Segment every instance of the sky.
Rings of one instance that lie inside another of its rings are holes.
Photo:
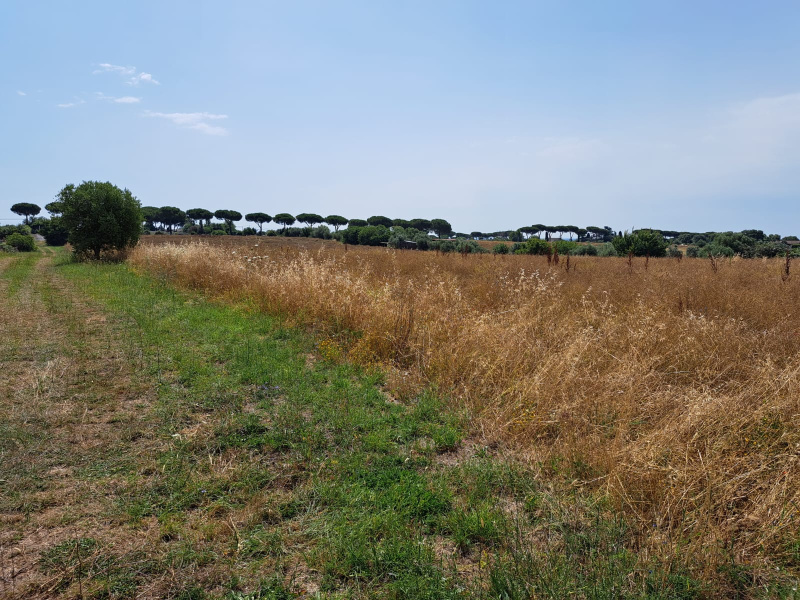
[[[9,209],[16,202],[48,203],[65,184],[100,179],[130,189],[143,205],[234,209],[243,212],[340,214],[346,217],[445,218],[459,231],[497,231],[536,223],[609,226],[616,230],[646,227],[686,231],[762,229],[769,233],[800,234],[800,3],[793,1],[488,1],[180,1],[3,0],[0,4],[0,158],[0,219],[18,219]]]

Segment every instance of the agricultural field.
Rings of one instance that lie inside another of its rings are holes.
[[[800,566],[798,455],[800,440],[800,266],[785,260],[608,258],[446,254],[347,246],[332,241],[230,236],[167,236],[145,236],[124,264],[75,263],[54,249],[0,258],[0,359],[0,454],[4,467],[0,492],[0,595],[11,598],[368,598],[726,598],[795,597]]]

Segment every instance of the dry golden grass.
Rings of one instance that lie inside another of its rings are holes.
[[[320,332],[327,353],[347,352],[352,359],[387,366],[395,393],[410,395],[419,384],[431,383],[474,414],[476,430],[507,443],[571,484],[607,490],[638,526],[642,552],[667,556],[677,549],[710,565],[719,564],[723,556],[748,564],[797,564],[800,398],[800,263],[790,278],[782,278],[783,260],[724,260],[713,268],[708,260],[579,258],[550,267],[544,257],[479,255],[465,256],[344,246],[308,240],[278,240],[266,238],[176,239],[151,237],[131,254],[135,268],[225,300],[241,301]]]

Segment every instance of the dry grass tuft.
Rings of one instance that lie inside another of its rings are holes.
[[[573,485],[605,489],[638,524],[642,551],[666,557],[689,540],[689,555],[712,566],[724,555],[747,564],[791,563],[792,541],[798,538],[800,418],[800,278],[790,277],[786,260],[690,260],[572,257],[570,263],[539,257],[483,255],[462,256],[341,246],[322,242],[242,238],[185,243],[164,238],[143,243],[130,256],[133,266],[177,284],[285,317],[290,323],[310,327],[324,335],[323,354],[388,366],[394,394],[408,397],[424,383],[432,383],[470,409],[488,435],[511,444]]]

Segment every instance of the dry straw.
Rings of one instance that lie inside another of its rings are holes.
[[[625,258],[571,257],[571,270],[546,257],[481,255],[461,256],[311,243],[273,243],[231,238],[213,243],[144,243],[134,251],[131,261],[138,268],[218,298],[242,301],[314,329],[362,362],[379,362],[399,376],[390,379],[399,392],[412,393],[407,381],[432,383],[474,414],[480,429],[544,465],[560,458],[573,485],[607,491],[638,526],[642,551],[667,556],[684,543],[683,553],[713,565],[725,553],[749,564],[786,560],[799,533],[798,454],[800,447],[800,279],[786,276],[788,262],[782,260],[668,260]]]

